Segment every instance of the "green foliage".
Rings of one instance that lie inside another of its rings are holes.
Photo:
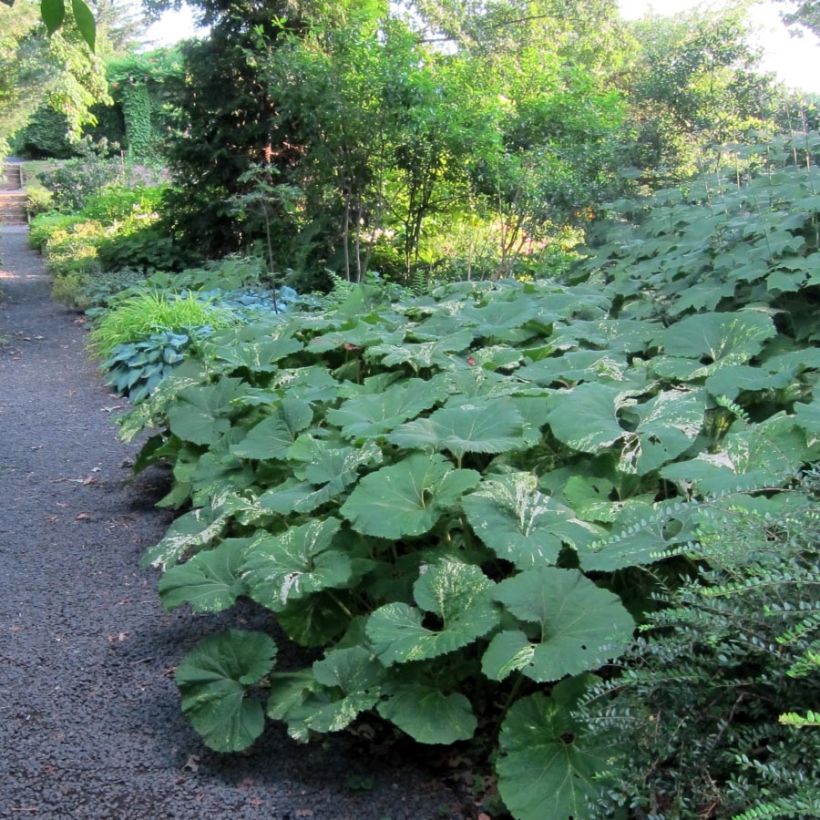
[[[624,145],[624,162],[637,168],[643,179],[658,186],[692,175],[713,146],[747,139],[757,131],[772,129],[777,110],[776,89],[771,79],[761,72],[759,54],[750,43],[747,13],[741,6],[728,4],[727,8],[708,11],[697,10],[675,15],[651,15],[630,25],[637,47],[628,77],[635,139]]]
[[[136,213],[142,215],[150,214],[156,211],[161,201],[165,188],[164,186],[129,186],[122,184],[110,184],[86,197],[80,213],[88,219],[93,219],[108,224],[124,220]]]
[[[163,271],[179,271],[189,266],[193,261],[190,253],[179,247],[172,237],[168,235],[162,227],[153,223],[156,216],[141,223],[135,221],[126,228],[110,235],[98,248],[99,263],[104,269],[113,270],[125,268],[140,270],[147,272],[156,270]]]
[[[82,216],[75,214],[66,214],[50,211],[39,214],[31,220],[29,235],[29,244],[36,249],[42,251],[52,235],[58,231],[64,231],[83,221]]]
[[[168,330],[178,332],[205,326],[215,328],[224,327],[232,323],[232,318],[226,310],[204,303],[192,294],[184,296],[156,291],[148,291],[125,297],[110,310],[106,312],[92,330],[90,337],[92,346],[96,352],[105,357],[111,356],[117,346],[146,340],[158,331]]]
[[[69,161],[50,171],[40,174],[40,183],[51,192],[56,209],[65,212],[81,212],[88,198],[116,180],[120,172],[118,164],[112,160],[107,160],[93,152],[87,156]]]
[[[168,457],[177,483],[162,504],[192,507],[144,557],[166,572],[160,585],[167,605],[219,611],[245,595],[271,611],[290,640],[323,649],[325,659],[298,672],[271,672],[267,713],[298,739],[348,726],[360,713],[373,710],[422,743],[468,739],[478,726],[503,725],[497,768],[501,793],[517,818],[592,817],[584,802],[606,786],[619,750],[612,738],[596,737],[569,713],[595,670],[621,657],[654,586],[672,580],[688,553],[704,556],[724,530],[711,503],[689,503],[716,494],[728,515],[739,509],[776,521],[792,509],[794,474],[820,454],[816,388],[817,285],[811,272],[817,257],[815,165],[793,166],[770,147],[768,163],[749,157],[743,185],[709,176],[709,202],[682,207],[683,193],[659,193],[641,224],[616,223],[614,240],[572,274],[576,283],[456,283],[390,301],[380,287],[343,285],[316,310],[216,332],[123,421],[126,437],[152,425],[160,431],[144,450],[139,466]],[[755,278],[715,273],[721,251],[757,264]],[[808,660],[789,622],[776,634],[794,641],[795,660]],[[782,271],[798,272],[792,288],[780,286]],[[797,695],[779,710],[810,706]],[[629,206],[643,215],[644,201]]]
[[[35,183],[26,185],[26,210],[30,218],[49,211],[53,210],[53,198],[50,192],[45,188],[40,185]]]
[[[107,383],[119,393],[129,398],[132,403],[137,403],[152,393],[162,379],[169,375],[175,366],[183,361],[183,352],[192,340],[194,332],[178,333],[169,330],[153,334],[141,341],[117,344],[101,366],[106,372]]]
[[[815,763],[820,752],[816,715],[818,683],[817,649],[820,639],[817,551],[820,535],[817,507],[818,476],[813,474],[794,496],[786,493],[770,513],[760,496],[705,502],[696,541],[685,549],[688,559],[699,562],[692,576],[658,598],[663,608],[650,615],[643,635],[621,660],[622,674],[594,688],[580,711],[591,743],[617,734],[631,751],[621,762],[617,785],[601,804],[600,816],[610,816],[604,809],[621,803],[664,819],[701,815],[743,818],[816,816],[820,808],[820,782]],[[784,707],[799,709],[807,714],[778,715]]]
[[[79,137],[81,126],[91,119],[90,106],[107,98],[102,62],[88,50],[84,37],[88,32],[87,27],[79,27],[79,20],[71,19],[60,31],[49,36],[40,22],[37,4],[29,2],[5,3],[0,12],[0,111],[0,155],[6,155],[12,137],[43,104],[66,115],[68,128],[73,137]],[[45,7],[61,6],[60,0],[46,0]],[[88,11],[82,0],[77,0],[77,7]]]
[[[44,105],[34,113],[25,127],[14,136],[13,149],[17,155],[36,159],[44,157],[69,158],[75,154],[75,150],[69,138],[70,129],[68,121],[65,115]]]
[[[124,117],[127,141],[129,152],[132,158],[141,159],[152,157],[154,150],[154,137],[151,119],[152,108],[149,90],[145,84],[130,84],[123,86],[120,90],[121,105]]]

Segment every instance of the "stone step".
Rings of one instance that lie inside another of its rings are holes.
[[[0,180],[0,189],[7,190],[20,190],[22,187],[21,165],[17,164],[6,164],[4,167],[4,172]]]
[[[27,220],[26,197],[25,192],[12,192],[8,193],[0,194],[0,224],[25,224]]]

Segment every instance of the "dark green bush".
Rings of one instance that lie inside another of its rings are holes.
[[[179,247],[172,237],[167,234],[162,227],[151,224],[135,228],[132,232],[113,235],[100,245],[98,251],[100,265],[104,269],[110,270],[126,268],[148,271],[154,270],[167,271],[180,271],[197,261],[192,252]]]
[[[820,473],[812,474],[801,496],[782,495],[776,515],[751,497],[728,504],[717,501],[703,508],[697,543],[687,550],[687,557],[698,564],[695,575],[657,599],[663,608],[650,616],[643,635],[619,663],[623,673],[598,686],[582,711],[593,744],[615,734],[628,750],[616,787],[601,803],[599,817],[610,816],[618,806],[626,806],[639,817],[675,819],[737,817],[754,818],[820,816],[820,729],[786,727],[778,718],[787,710],[806,714],[820,705],[820,509]]]

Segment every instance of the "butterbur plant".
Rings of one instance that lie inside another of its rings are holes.
[[[628,751],[612,736],[593,735],[575,713],[586,691],[611,675],[610,664],[624,654],[659,582],[679,576],[682,547],[697,539],[706,509],[692,501],[718,494],[728,506],[751,497],[761,514],[777,515],[796,472],[819,454],[816,317],[805,308],[818,294],[807,273],[788,290],[742,279],[718,294],[701,263],[679,292],[674,282],[681,269],[641,288],[625,277],[587,268],[576,283],[458,283],[390,303],[377,287],[356,287],[318,312],[290,312],[281,319],[217,331],[122,422],[126,438],[149,426],[159,430],[143,449],[138,467],[169,458],[176,483],[162,504],[187,508],[144,561],[162,570],[159,592],[169,610],[185,604],[200,613],[222,612],[244,597],[274,614],[280,631],[275,635],[234,630],[207,638],[178,666],[183,709],[208,746],[223,752],[247,748],[263,730],[265,718],[283,722],[296,740],[344,729],[364,713],[377,714],[422,744],[450,744],[479,736],[493,752],[501,797],[519,820],[587,818]],[[284,638],[321,651],[321,659],[294,672],[276,668],[276,643]],[[730,221],[737,182],[733,175],[720,208],[710,187],[711,206]],[[800,263],[817,249],[797,240],[778,244]],[[800,238],[814,215],[807,192],[802,222],[786,230]],[[778,256],[763,263],[774,276],[783,266]],[[641,246],[640,227],[628,247]]]

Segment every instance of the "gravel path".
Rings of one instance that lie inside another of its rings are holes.
[[[337,737],[305,747],[291,742],[280,726],[269,726],[263,739],[248,754],[222,757],[205,749],[181,715],[170,669],[198,638],[219,628],[213,618],[195,618],[186,612],[166,614],[159,605],[154,576],[137,568],[143,549],[160,538],[168,518],[152,507],[163,482],[159,473],[133,483],[126,465],[135,450],[117,441],[113,419],[123,402],[107,392],[84,352],[82,320],[49,301],[49,283],[38,258],[26,245],[26,227],[0,228],[0,566],[0,818],[116,818],[122,820],[254,818],[336,820],[426,820],[465,816],[455,807],[453,794],[418,764],[403,759],[413,746],[394,747],[377,761],[355,737]],[[263,616],[250,610],[246,616],[251,626]]]

